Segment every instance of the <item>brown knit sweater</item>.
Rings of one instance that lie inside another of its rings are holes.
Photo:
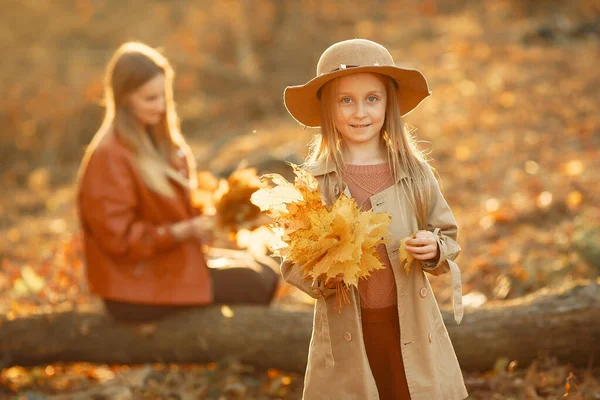
[[[347,185],[353,197],[363,211],[370,210],[372,206],[370,199],[371,196],[389,187],[394,183],[392,175],[387,164],[379,164],[377,165],[345,165],[342,174],[342,179]],[[397,304],[396,288],[395,281],[390,261],[384,245],[378,245],[377,251],[386,269],[373,271],[367,279],[363,279],[359,281],[359,291],[361,299],[361,307],[371,309],[388,307]]]

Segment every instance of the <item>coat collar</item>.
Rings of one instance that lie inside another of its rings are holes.
[[[307,166],[308,169],[315,177],[324,176],[334,172],[334,162],[327,158],[323,159],[320,159],[313,163]],[[404,171],[400,171],[398,178],[396,182],[397,183],[404,179],[408,177],[408,176]]]

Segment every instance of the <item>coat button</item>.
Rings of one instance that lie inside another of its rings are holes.
[[[352,336],[351,333],[347,332],[345,332],[344,337],[345,340],[349,342],[352,340]]]
[[[427,296],[427,290],[424,286],[423,288],[421,288],[420,292],[420,296],[424,298]]]

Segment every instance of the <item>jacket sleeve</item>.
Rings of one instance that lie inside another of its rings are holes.
[[[452,212],[441,192],[437,180],[429,167],[430,188],[431,198],[428,210],[428,223],[427,230],[431,231],[436,235],[439,252],[439,259],[423,261],[422,266],[423,270],[435,276],[449,272],[450,268],[448,261],[454,261],[460,252],[461,249],[457,243],[458,228]]]
[[[79,211],[83,227],[93,238],[103,250],[110,254],[132,262],[150,258],[162,252],[174,248],[177,244],[168,225],[158,226],[139,218],[136,214],[139,199],[136,192],[132,167],[127,156],[99,148],[92,154],[81,181],[78,195]]]
[[[316,299],[323,297],[328,297],[336,292],[335,288],[331,289],[325,288],[321,278],[314,282],[310,282],[303,277],[299,264],[294,264],[289,261],[283,261],[280,267],[283,280],[288,283],[294,286]]]

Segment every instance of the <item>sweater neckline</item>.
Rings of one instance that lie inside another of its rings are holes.
[[[343,172],[350,174],[369,174],[380,173],[389,171],[388,163],[381,163],[383,164],[364,165],[348,164],[344,164],[343,168]]]

